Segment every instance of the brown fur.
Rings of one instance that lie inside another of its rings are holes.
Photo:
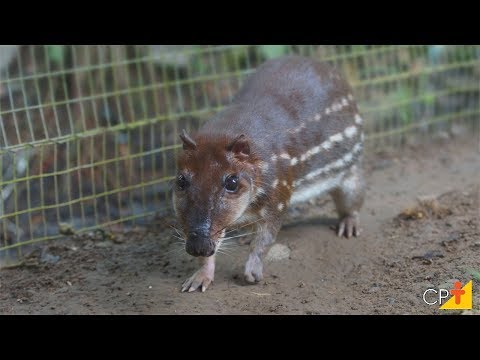
[[[185,133],[181,135],[185,151],[179,156],[178,167],[179,173],[185,176],[190,184],[187,190],[175,191],[175,209],[182,228],[187,238],[187,244],[194,242],[204,244],[198,252],[202,256],[208,256],[212,248],[216,248],[221,240],[223,229],[256,220],[257,232],[246,267],[245,275],[248,282],[259,281],[262,277],[261,257],[267,245],[274,241],[293,193],[317,186],[331,192],[336,202],[341,220],[339,235],[358,235],[358,211],[363,202],[363,185],[360,168],[362,125],[354,120],[358,111],[350,87],[340,74],[333,68],[306,58],[291,56],[269,61],[258,68],[256,73],[248,79],[231,104],[203,125],[199,132],[191,137]],[[239,178],[238,192],[230,193],[223,186],[224,177],[234,174]],[[317,151],[302,162],[300,158],[322,144],[326,145],[321,152]],[[328,169],[316,178],[312,175],[319,169]],[[348,133],[346,128],[354,128],[354,132]]]

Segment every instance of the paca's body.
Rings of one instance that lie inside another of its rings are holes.
[[[288,206],[327,192],[333,195],[340,219],[337,235],[350,237],[359,233],[358,211],[362,204],[364,189],[361,167],[361,159],[363,139],[362,122],[350,87],[339,73],[331,67],[303,57],[290,56],[265,62],[246,82],[231,104],[204,125],[194,137],[183,134],[184,151],[179,159],[177,184],[174,199],[176,213],[185,235],[187,252],[201,258],[202,268],[183,284],[183,291],[201,288],[203,292],[213,280],[215,252],[219,247],[227,229],[251,223],[257,227],[245,271],[245,278],[249,283],[262,280],[262,258],[267,246],[275,240]]]

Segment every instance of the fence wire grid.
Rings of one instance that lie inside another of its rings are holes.
[[[136,224],[147,224],[155,216],[161,216],[171,211],[170,187],[174,177],[180,130],[194,131],[205,120],[230,102],[246,77],[261,63],[271,58],[288,54],[299,54],[334,64],[343,72],[352,86],[365,122],[367,151],[386,146],[400,147],[416,139],[422,141],[437,136],[450,136],[460,132],[479,132],[480,46],[409,45],[295,46],[273,45],[199,46],[175,45],[127,46],[23,46],[0,46],[0,266],[22,255],[24,246],[78,232],[111,226],[124,229]]]

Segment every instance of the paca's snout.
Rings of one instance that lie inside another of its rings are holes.
[[[214,254],[215,250],[215,245],[210,239],[209,234],[198,231],[194,231],[189,233],[186,243],[186,252],[191,255],[197,257],[199,256],[208,257]]]

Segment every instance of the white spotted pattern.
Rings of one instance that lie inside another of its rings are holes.
[[[332,189],[339,184],[344,174],[340,173],[333,177],[319,180],[319,181],[314,183],[295,190],[292,195],[290,199],[290,203],[293,204],[300,203],[309,200],[326,192]]]
[[[262,218],[263,218],[267,215],[267,211],[266,208],[262,208],[259,213]]]
[[[259,164],[259,166],[262,171],[263,172],[265,173],[268,169],[269,168],[269,164],[267,162],[261,161]]]
[[[257,187],[256,192],[256,196],[259,196],[263,194],[263,195],[266,194],[265,190],[263,188],[259,187]]]
[[[357,127],[352,125],[352,126],[347,127],[344,131],[344,133],[347,138],[351,138],[356,135],[357,131]]]
[[[321,144],[321,147],[326,150],[329,150],[332,146],[333,145],[331,141],[329,140],[326,141]]]
[[[313,171],[309,173],[302,179],[300,179],[294,182],[294,187],[296,187],[306,180],[311,180],[318,176],[331,170],[340,168],[344,166],[354,158],[352,157],[362,149],[362,143],[358,143],[353,147],[352,151],[348,153],[341,158],[332,163],[329,164],[322,168]]]
[[[334,103],[332,106],[332,110],[335,112],[340,111],[342,108],[342,104],[340,103]]]
[[[341,142],[344,138],[344,136],[348,138],[352,138],[357,132],[357,126],[348,126],[343,132],[335,134],[329,137],[329,139],[325,141],[320,145],[318,145],[310,149],[300,156],[300,161],[303,162],[307,160],[314,155],[318,154],[322,150],[320,149],[328,150],[332,148],[333,144],[337,142]],[[297,157],[291,160],[291,165],[296,165],[298,161]]]
[[[331,136],[330,135],[329,141],[333,143],[334,142],[341,142],[343,139],[343,133],[339,133],[335,134]]]
[[[349,100],[353,100],[353,97],[350,93],[347,97],[343,97],[337,102],[333,102],[331,106],[332,107],[327,107],[324,111],[326,115],[330,114],[334,112],[337,112],[341,110],[349,105]],[[288,132],[295,134],[306,128],[306,126],[305,122],[302,122],[297,128],[293,128],[288,130]],[[320,121],[322,117],[320,113],[317,113],[310,119],[306,121]]]
[[[362,124],[363,120],[360,116],[359,114],[355,114],[355,123],[358,124]]]

